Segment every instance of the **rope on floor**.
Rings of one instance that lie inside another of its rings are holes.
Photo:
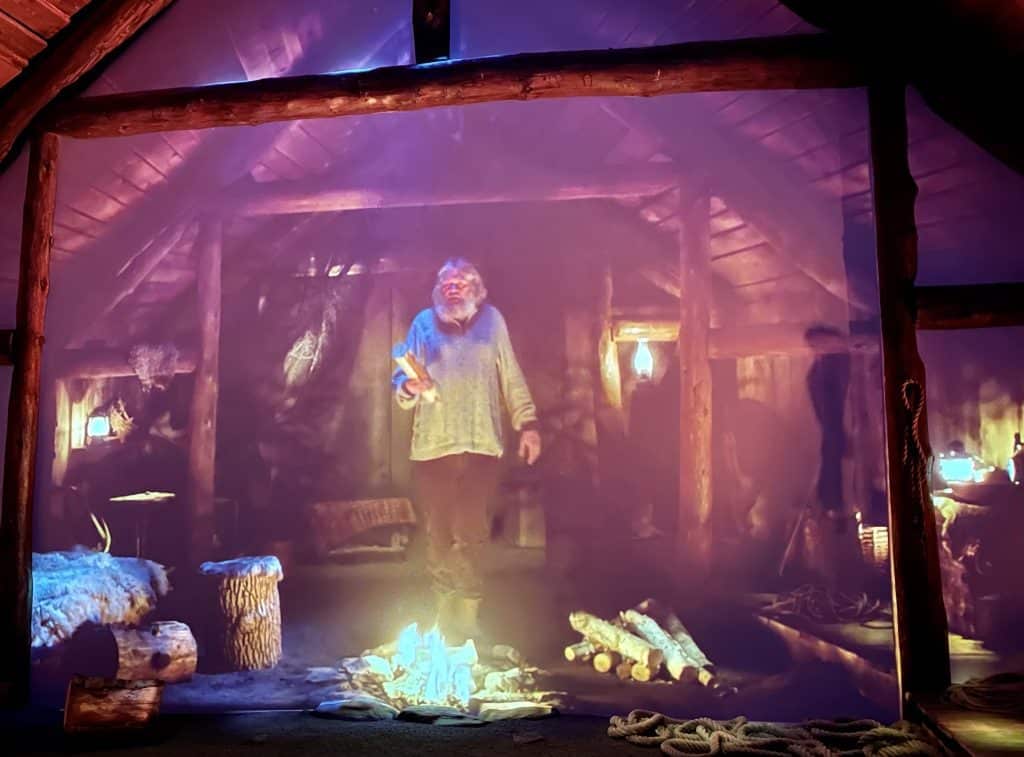
[[[770,757],[786,754],[796,757],[849,757],[864,755],[871,757],[908,757],[915,755],[941,756],[945,753],[917,727],[903,721],[889,727],[869,719],[844,721],[810,720],[798,725],[786,725],[752,722],[743,717],[722,721],[705,718],[685,720],[674,719],[654,711],[634,710],[624,717],[612,716],[608,730],[609,736],[642,746],[658,746],[663,753],[672,757],[688,757],[731,754]]]
[[[881,602],[863,593],[854,596],[832,591],[824,587],[807,584],[792,591],[778,594],[775,602],[765,608],[763,612],[780,615],[801,615],[816,621],[830,623],[865,623],[878,617],[881,613]]]
[[[964,683],[951,686],[947,691],[946,697],[949,702],[968,709],[1014,717],[1024,717],[1024,673],[1013,672],[996,674],[988,677],[971,679]]]

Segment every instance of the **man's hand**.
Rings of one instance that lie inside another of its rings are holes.
[[[429,390],[434,386],[433,382],[428,380],[409,379],[403,384],[403,388],[409,395],[417,396]]]
[[[535,430],[525,430],[521,433],[518,454],[529,465],[533,465],[539,457],[541,453],[541,438],[539,432]]]

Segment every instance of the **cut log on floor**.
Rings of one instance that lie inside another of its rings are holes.
[[[615,669],[616,676],[621,680],[629,680],[632,676],[632,670],[635,664],[633,661],[626,660],[618,664]]]
[[[64,730],[69,733],[83,733],[129,729],[145,727],[158,714],[164,683],[159,681],[136,681],[74,676],[68,686],[64,711]]]
[[[696,643],[691,634],[671,609],[654,599],[648,599],[637,606],[636,610],[654,618],[680,645],[686,656],[701,668],[706,668],[713,671],[714,665]]]
[[[178,682],[190,680],[197,667],[197,646],[196,641],[188,625],[175,621],[153,623],[147,627],[135,629],[121,628],[110,628],[118,649],[118,661],[117,678],[127,680],[157,680],[167,682]]]
[[[621,656],[617,652],[605,651],[595,654],[592,661],[593,668],[600,673],[607,673],[613,670],[622,660]]]
[[[632,666],[630,673],[632,679],[639,682],[648,682],[652,680],[655,674],[655,672],[649,666],[637,663]]]
[[[282,653],[280,602],[277,584],[284,576],[276,556],[246,557],[222,562],[208,562],[201,565],[201,574],[217,579],[217,604],[219,611],[219,624],[214,630],[214,647],[223,659],[214,661],[215,665],[222,663],[234,671],[262,669],[274,667],[279,661]]]
[[[577,611],[570,614],[570,623],[574,630],[580,633],[592,643],[618,653],[623,657],[634,660],[646,666],[656,673],[660,667],[663,657],[662,653],[647,642],[626,630],[583,611]]]
[[[591,642],[585,640],[565,647],[564,654],[566,660],[572,662],[587,662],[596,654],[598,650]]]
[[[664,657],[664,663],[669,674],[673,679],[679,681],[696,679],[699,667],[695,662],[689,659],[678,642],[673,638],[652,618],[635,610],[628,610],[621,613],[622,619],[630,630],[661,651]]]

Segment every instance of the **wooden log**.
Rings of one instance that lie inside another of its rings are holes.
[[[668,634],[654,619],[635,610],[627,610],[620,614],[628,628],[662,652],[666,669],[673,679],[680,681],[684,679],[693,680],[697,677],[698,665],[695,660],[691,660],[686,654],[678,641]]]
[[[187,498],[189,529],[189,556],[194,564],[213,557],[215,533],[214,520],[214,497],[217,412],[221,310],[221,282],[223,229],[220,219],[207,219],[201,226],[197,241],[198,253],[197,285],[198,289],[199,352],[189,419],[189,436]]]
[[[578,661],[581,662],[587,662],[597,653],[598,649],[593,644],[585,640],[565,647],[564,654],[566,660],[572,662]]]
[[[656,672],[646,665],[639,663],[635,663],[630,670],[630,675],[633,680],[640,682],[650,682],[656,674]]]
[[[621,656],[642,663],[654,671],[660,668],[663,657],[662,653],[647,642],[622,628],[618,627],[591,614],[581,611],[575,611],[570,614],[570,623],[574,630],[580,633],[592,643],[605,649],[618,652]]]
[[[348,73],[283,78],[76,99],[53,109],[46,128],[74,137],[122,136],[159,131],[259,124],[274,121],[359,115],[508,100],[527,100],[586,96],[649,96],[692,92],[811,89],[863,86],[866,78],[865,68],[844,53],[833,37],[814,34],[681,44],[630,49],[534,53]]]
[[[417,64],[450,58],[450,0],[413,0],[413,14],[412,21],[414,42],[415,60]]]
[[[30,599],[32,538],[31,531],[38,431],[40,378],[57,182],[58,138],[51,133],[35,136],[31,146],[22,233],[11,385],[7,421],[0,521],[0,650],[0,702],[22,703],[27,699],[30,659]]]
[[[118,667],[116,677],[125,680],[157,680],[171,683],[190,680],[197,667],[197,648],[196,641],[188,625],[175,621],[155,622],[145,628],[131,629],[114,627],[110,629],[118,649]]]
[[[869,86],[868,94],[871,158],[882,337],[883,384],[885,404],[890,550],[897,668],[901,707],[909,695],[940,695],[950,684],[947,620],[942,596],[935,517],[923,471],[928,452],[924,367],[917,350],[912,297],[917,268],[917,239],[914,210],[917,189],[908,164],[905,87],[897,84]]]
[[[632,677],[632,671],[635,664],[632,660],[624,660],[617,665],[615,669],[616,677],[622,680],[630,680]]]
[[[6,157],[16,140],[36,115],[64,89],[90,70],[100,61],[134,35],[151,19],[169,5],[172,0],[108,0],[102,3],[92,3],[75,21],[59,44],[50,46],[33,59],[32,64],[23,74],[10,84],[5,92],[4,111],[5,117],[0,126],[0,162]]]
[[[621,655],[613,651],[602,651],[594,655],[592,661],[593,668],[598,672],[603,673],[607,673],[613,670],[622,660]]]
[[[916,306],[916,328],[929,330],[1024,326],[1024,283],[1001,283],[994,284],[915,287],[914,291]]]
[[[705,192],[682,207],[683,221],[680,242],[681,293],[680,300],[680,339],[678,353],[680,370],[680,450],[677,540],[683,561],[700,577],[711,571],[713,533],[712,529],[711,469],[712,461],[711,370],[709,352],[711,273],[709,220],[710,216],[710,198]]]
[[[220,658],[213,661],[214,666],[225,665],[231,670],[252,670],[275,667],[282,655],[280,604],[277,584],[284,576],[276,556],[238,558],[222,562],[206,562],[201,567],[201,574],[216,579],[216,603],[219,614],[218,623],[212,633],[212,645]]]
[[[79,349],[77,350],[65,350],[57,360],[57,371],[61,379],[88,378],[108,378],[136,376],[135,372],[128,360],[128,355],[125,351],[104,349]],[[195,369],[198,356],[195,350],[190,348],[182,348],[173,368],[176,374],[192,373]]]
[[[398,186],[378,182],[343,185],[322,180],[239,183],[231,193],[222,196],[223,212],[250,217],[276,215],[347,212],[368,209],[432,207],[538,201],[562,202],[589,199],[625,199],[647,197],[669,190],[678,183],[678,173],[656,165],[635,167],[628,171],[610,169],[597,172],[587,177],[564,177],[504,176],[502,181],[482,184],[478,181],[457,181],[451,178]]]
[[[149,725],[159,712],[164,683],[160,681],[135,681],[75,676],[69,683],[66,695],[63,724],[64,730],[69,733],[87,733],[106,732],[141,728]]]
[[[654,599],[648,598],[639,604],[636,610],[654,618],[680,646],[687,659],[691,660],[700,668],[714,670],[714,665],[696,643],[692,635],[674,612],[668,607]]]

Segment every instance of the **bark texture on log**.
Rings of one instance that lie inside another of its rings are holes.
[[[63,726],[67,733],[82,733],[112,731],[145,727],[155,718],[159,711],[164,683],[159,681],[133,681],[75,676],[69,684],[66,695]]]
[[[32,61],[32,65],[19,77],[12,82],[5,94],[4,110],[5,118],[0,127],[0,162],[4,159],[19,136],[41,109],[49,103],[64,89],[90,70],[101,60],[135,34],[140,28],[172,2],[172,0],[108,0],[85,9],[60,42],[44,51]]]
[[[219,623],[214,632],[214,646],[221,657],[215,664],[222,664],[235,671],[271,668],[279,662],[282,652],[280,602],[277,584],[283,576],[276,558],[245,558],[219,563],[205,563],[202,567],[202,574],[217,578],[217,605],[219,612]]]
[[[905,87],[897,84],[872,85],[868,92],[871,155],[882,338],[883,383],[885,407],[890,542],[896,660],[902,705],[908,695],[940,695],[950,684],[949,649],[939,561],[936,523],[926,481],[928,446],[924,367],[918,353],[912,299],[917,271],[917,237],[914,210],[917,189],[908,164]]]
[[[652,618],[633,610],[627,610],[621,614],[622,618],[631,630],[657,648],[662,651],[666,668],[672,678],[678,681],[685,679],[695,679],[697,675],[697,663],[688,658],[678,641],[673,638]]]
[[[350,73],[270,79],[210,86],[82,98],[60,106],[47,122],[47,128],[72,137],[122,136],[159,131],[259,124],[275,121],[414,110],[508,100],[611,96],[648,96],[683,93],[772,89],[813,89],[863,86],[867,72],[826,35],[791,35],[775,37],[681,44],[631,49],[533,53]]]
[[[696,643],[689,631],[674,612],[661,603],[653,599],[647,599],[635,608],[641,612],[654,618],[680,646],[687,658],[693,661],[698,667],[713,670],[714,665]]]
[[[571,662],[578,661],[586,662],[590,660],[598,651],[596,647],[588,641],[583,641],[572,645],[565,647],[564,655],[566,660]]]
[[[189,681],[197,668],[197,646],[196,641],[188,625],[175,621],[155,622],[147,627],[135,629],[110,628],[118,650],[118,663],[117,678],[127,680],[157,680],[167,682]]]
[[[27,699],[31,648],[30,603],[32,539],[31,533],[36,454],[38,435],[40,379],[57,183],[58,138],[52,134],[43,134],[32,140],[23,221],[13,354],[13,368],[8,411],[0,519],[0,650],[0,701],[18,705]]]
[[[595,645],[617,652],[623,657],[642,663],[655,672],[660,668],[663,657],[662,653],[647,642],[624,629],[588,613],[580,611],[570,613],[570,625]]]

